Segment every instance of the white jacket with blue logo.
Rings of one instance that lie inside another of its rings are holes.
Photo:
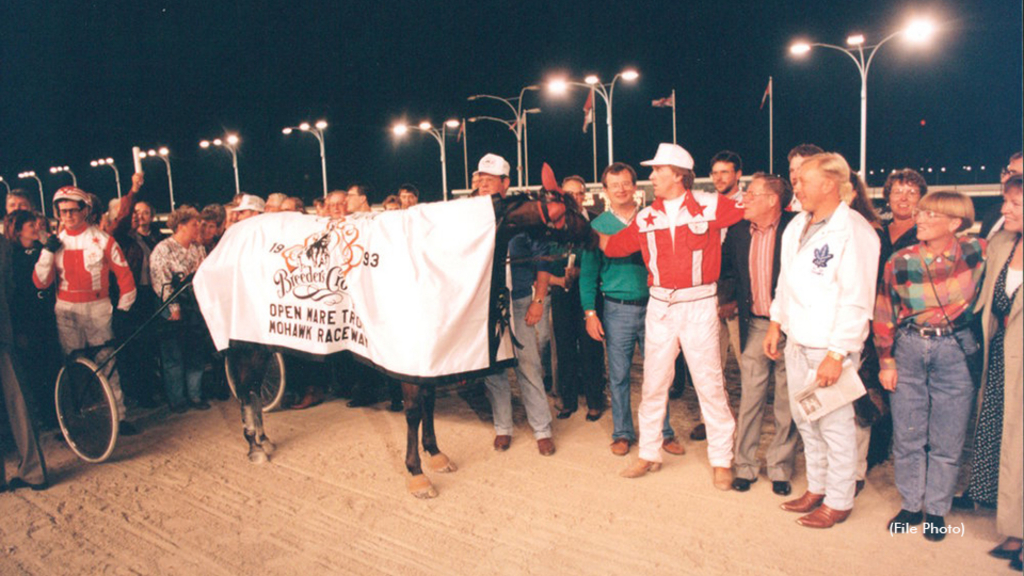
[[[861,351],[868,334],[874,306],[880,243],[877,233],[862,216],[841,203],[826,224],[800,248],[800,237],[810,218],[807,212],[800,213],[792,220],[783,233],[781,252],[781,268],[775,297],[770,308],[771,320],[779,323],[789,342],[811,348],[826,348],[844,355]]]

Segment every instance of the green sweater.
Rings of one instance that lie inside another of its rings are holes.
[[[640,252],[624,258],[608,258],[599,251],[588,251],[582,251],[579,284],[582,308],[586,311],[595,309],[598,286],[603,294],[621,300],[637,300],[649,297],[647,283],[648,273]],[[594,230],[609,235],[615,234],[626,227],[612,212],[606,211],[592,221],[591,225]]]

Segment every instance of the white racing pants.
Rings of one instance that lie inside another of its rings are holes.
[[[57,300],[55,310],[59,341],[65,356],[84,349],[99,347],[113,340],[112,317],[112,304],[108,299],[93,302],[75,303]],[[126,411],[118,373],[115,368],[115,360],[111,360],[101,371],[106,378],[112,390],[121,419],[125,419]],[[99,365],[109,357],[113,351],[113,347],[107,346],[99,350],[92,359]]]
[[[641,401],[638,411],[640,437],[639,456],[643,460],[661,462],[662,431],[669,389],[673,381],[675,359],[681,349],[689,367],[707,431],[708,455],[711,466],[729,468],[732,463],[735,420],[728,403],[721,363],[719,344],[719,319],[717,313],[716,284],[709,284],[686,289],[670,290],[656,287],[652,288],[646,315],[644,373]]]

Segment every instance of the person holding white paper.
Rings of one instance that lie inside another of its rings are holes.
[[[785,358],[792,414],[804,441],[808,481],[807,493],[781,505],[784,510],[806,514],[796,521],[806,527],[827,528],[846,519],[852,511],[855,488],[856,459],[855,416],[852,404],[845,405],[812,422],[801,416],[796,398],[813,370],[819,386],[831,386],[840,378],[845,360],[850,370],[859,364],[859,356],[868,333],[874,304],[880,241],[871,225],[843,201],[854,193],[849,180],[850,168],[841,155],[823,152],[805,160],[796,178],[795,193],[805,212],[796,216],[783,233],[780,276],[770,311],[770,325],[764,341],[764,353],[775,360],[781,356],[779,343],[782,333],[786,333]]]

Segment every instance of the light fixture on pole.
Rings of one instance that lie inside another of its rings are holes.
[[[49,169],[51,174],[67,173],[71,176],[72,180],[72,185],[77,188],[77,180],[76,176],[72,170],[67,166],[54,166]]]
[[[5,181],[3,177],[0,177],[0,184],[3,184],[6,189],[8,195],[10,194],[11,190],[9,184]]]
[[[140,159],[151,158],[160,158],[165,164],[167,172],[170,203],[171,211],[175,211],[175,203],[173,191],[173,185],[171,167],[169,160],[169,151],[167,147],[162,147],[157,150],[153,149],[146,151],[140,151],[139,156]]]
[[[212,145],[218,147],[222,147],[228,150],[231,155],[235,183],[236,195],[240,194],[240,188],[237,155],[237,147],[240,141],[239,137],[235,134],[228,133],[224,138],[216,138],[212,140],[204,140],[200,141],[199,146],[204,149],[208,148]]]
[[[524,113],[522,108],[524,95],[526,91],[535,91],[541,88],[537,85],[530,85],[523,88],[520,92],[518,97],[506,98],[485,94],[479,94],[468,97],[469,101],[488,99],[499,101],[504,103],[512,110],[514,117],[514,121],[508,125],[513,129],[515,134],[517,143],[517,187],[522,187],[524,175],[523,170],[522,141],[523,133],[522,129],[524,117]]]
[[[121,199],[122,193],[121,183],[120,181],[119,172],[112,158],[106,158],[104,159],[91,160],[90,164],[92,167],[107,166],[111,168],[114,172],[117,191],[117,197]]]
[[[40,205],[42,213],[44,217],[46,216],[45,203],[44,197],[43,186],[41,181],[34,171],[27,171],[19,174],[19,179],[28,179],[30,178],[35,179],[38,185],[40,196]]]
[[[461,125],[459,120],[453,119],[449,119],[441,126],[440,131],[436,128],[428,121],[423,121],[418,125],[412,126],[402,123],[397,124],[391,129],[395,135],[400,137],[408,133],[409,129],[415,129],[430,134],[436,140],[440,147],[440,157],[442,177],[442,184],[443,200],[447,201],[448,197],[448,193],[446,163],[446,129],[458,129]]]
[[[848,35],[847,42],[848,48],[829,44],[819,43],[798,42],[790,46],[790,53],[797,57],[808,53],[814,47],[828,48],[842,52],[851,58],[857,67],[861,79],[860,106],[861,115],[860,130],[860,174],[862,178],[867,174],[866,165],[867,117],[867,80],[871,62],[880,47],[890,40],[901,35],[906,41],[912,44],[922,44],[932,37],[936,31],[936,26],[931,20],[919,19],[913,21],[905,28],[886,36],[876,44],[869,46],[865,45],[865,36],[861,34]],[[865,59],[865,50],[869,51]]]
[[[608,132],[608,164],[614,163],[613,148],[613,123],[612,119],[614,90],[616,82],[621,79],[627,82],[635,82],[639,77],[639,73],[634,69],[630,68],[617,73],[609,84],[602,84],[597,75],[587,75],[583,83],[562,79],[556,79],[548,82],[548,90],[555,94],[565,94],[570,86],[578,86],[586,88],[592,88],[603,100],[606,105],[606,120]]]
[[[283,134],[287,135],[291,134],[294,130],[298,130],[312,134],[316,137],[319,143],[322,173],[323,191],[324,198],[326,198],[328,191],[326,168],[324,131],[328,125],[325,120],[320,120],[311,126],[308,122],[304,122],[295,127],[287,127],[282,130]]]

